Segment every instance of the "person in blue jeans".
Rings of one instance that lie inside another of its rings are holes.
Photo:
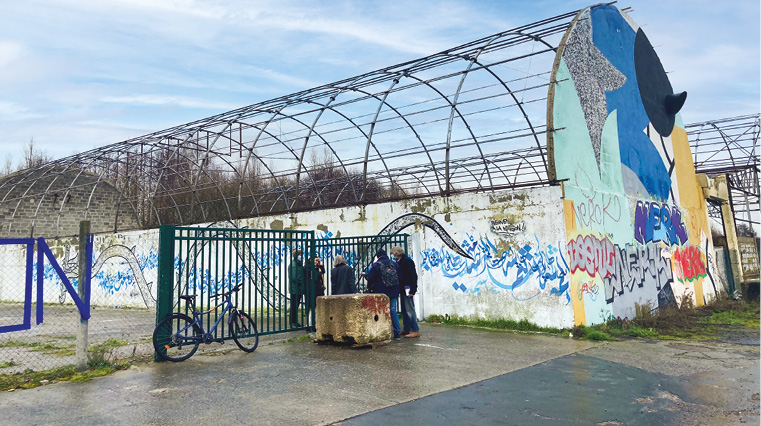
[[[386,294],[390,300],[390,309],[394,340],[401,340],[401,328],[399,323],[398,312],[399,283],[400,269],[398,264],[390,260],[385,250],[379,249],[376,254],[377,259],[372,265],[369,271],[366,275],[368,286],[372,292]]]
[[[400,268],[400,273],[399,277],[400,289],[401,309],[403,318],[404,328],[400,334],[408,338],[418,338],[420,335],[413,298],[417,291],[417,282],[418,278],[414,261],[406,255],[401,247],[398,246],[391,248],[390,253],[396,260]],[[405,288],[409,288],[408,293]]]

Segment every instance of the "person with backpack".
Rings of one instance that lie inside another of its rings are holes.
[[[390,253],[396,260],[401,272],[399,277],[400,287],[400,302],[404,328],[400,334],[408,338],[416,338],[420,337],[419,327],[417,321],[413,296],[417,293],[417,284],[418,278],[414,261],[410,257],[405,254],[403,249],[398,245],[390,249]]]
[[[366,275],[368,286],[374,293],[379,293],[386,294],[390,300],[390,309],[393,331],[393,336],[394,340],[401,340],[401,329],[397,312],[399,292],[399,281],[400,269],[398,264],[390,260],[385,250],[379,249],[376,254],[377,259],[372,265],[369,271]]]

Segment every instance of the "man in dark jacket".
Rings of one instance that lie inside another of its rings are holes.
[[[382,293],[387,295],[390,300],[390,309],[393,331],[393,336],[395,340],[400,340],[401,336],[400,334],[401,330],[397,311],[399,291],[399,276],[400,272],[399,265],[389,259],[385,250],[379,249],[376,254],[377,261],[373,263],[371,269],[366,275],[368,286],[374,293]]]
[[[331,294],[333,295],[350,294],[357,293],[357,288],[354,271],[346,262],[344,257],[340,255],[336,255],[334,261],[334,267],[331,271]]]
[[[305,293],[306,285],[304,269],[302,262],[302,251],[299,249],[292,249],[292,258],[288,268],[289,289],[290,297],[290,321],[292,329],[301,327],[298,321],[299,315],[299,309],[302,295]]]
[[[395,257],[400,268],[400,277],[399,275],[401,307],[404,328],[400,334],[408,338],[416,338],[420,336],[419,330],[413,298],[417,291],[417,275],[414,261],[406,255],[401,247],[397,246],[390,249],[391,255]],[[404,289],[409,288],[408,292]]]

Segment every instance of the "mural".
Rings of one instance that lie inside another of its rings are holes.
[[[685,130],[678,113],[686,99],[686,92],[675,93],[659,59],[642,29],[626,15],[611,5],[598,5],[583,10],[576,17],[557,53],[548,103],[550,127],[557,129],[548,139],[551,156],[551,170],[557,180],[564,180],[564,204],[571,293],[576,324],[595,324],[612,317],[633,317],[635,303],[663,308],[689,298],[699,305],[716,290],[711,275],[712,264],[707,254],[714,250],[704,235],[710,235],[705,200],[696,179]]]
[[[93,259],[91,298],[93,305],[106,305],[119,306],[124,305],[146,307],[155,307],[155,291],[153,287],[153,281],[146,278],[146,271],[157,271],[158,261],[158,255],[152,248],[140,254],[135,245],[130,247],[120,244],[111,244],[100,250],[94,250]],[[66,244],[61,247],[64,257],[56,259],[74,287],[78,287],[78,252],[76,247]],[[53,286],[59,303],[63,304],[67,302],[67,291],[51,265],[46,261],[43,267],[43,275],[46,286]],[[36,263],[32,274],[36,274]],[[155,273],[148,275],[154,277]]]
[[[542,295],[559,297],[566,303],[570,303],[568,277],[569,267],[562,255],[562,251],[557,246],[549,245],[543,247],[536,238],[536,245],[527,245],[517,248],[510,247],[500,251],[488,237],[476,237],[468,233],[461,246],[464,251],[469,254],[468,258],[452,253],[444,247],[424,249],[421,255],[421,266],[426,271],[439,272],[446,278],[451,280],[451,285],[455,292],[469,293],[477,295],[484,293],[509,293],[515,300],[524,301]]]

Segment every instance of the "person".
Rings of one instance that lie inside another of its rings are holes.
[[[401,331],[397,312],[399,292],[399,266],[396,262],[392,262],[389,258],[385,250],[379,249],[376,254],[377,259],[372,265],[366,276],[369,288],[375,293],[382,293],[387,295],[390,300],[390,312],[391,316],[394,340],[401,340]]]
[[[404,326],[401,334],[407,338],[418,338],[420,335],[413,298],[417,291],[417,282],[418,278],[414,261],[406,255],[401,247],[395,246],[390,251],[391,255],[396,259],[400,269],[400,274],[399,278],[400,286],[400,290],[401,308]],[[409,288],[408,292],[405,290]]]
[[[302,253],[300,249],[292,249],[292,260],[288,267],[289,281],[290,305],[290,318],[291,328],[297,328],[301,327],[298,321],[299,318],[298,313],[302,295],[303,295],[306,288],[304,268],[302,262]]]
[[[336,255],[334,261],[334,266],[331,271],[331,295],[352,294],[358,292],[354,271],[351,267],[347,265],[345,258],[340,255]]]
[[[325,281],[325,268],[322,263],[320,257],[315,257],[314,262],[316,272],[319,278],[319,282],[316,282],[316,295],[317,297],[325,295],[325,288],[326,290]]]
[[[316,300],[318,296],[324,296],[324,274],[325,270],[319,258],[315,257],[314,260],[309,259],[307,265],[313,263],[315,268],[311,271],[307,271],[305,266],[305,271],[304,271],[308,285],[306,287],[306,298],[305,302],[307,323],[311,325],[311,331],[315,331]]]

